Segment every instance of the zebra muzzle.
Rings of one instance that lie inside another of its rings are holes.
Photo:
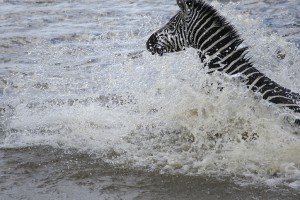
[[[158,44],[158,40],[156,34],[152,34],[150,38],[148,40],[146,44],[147,48],[147,50],[151,52],[152,54],[153,55],[157,53],[158,55],[162,56],[163,54],[163,53],[167,52],[165,48]]]

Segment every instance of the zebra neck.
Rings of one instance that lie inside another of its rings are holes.
[[[220,16],[218,12],[211,6],[207,4],[202,1],[197,1],[195,5],[195,9],[189,14],[189,18],[193,18],[195,20],[190,20],[186,27],[186,35],[190,46],[200,51],[200,57],[202,61],[206,62],[211,71],[223,71],[230,74],[243,73],[247,73],[244,75],[248,75],[246,69],[252,68],[252,64],[246,57],[248,47],[239,47],[243,41],[238,34],[234,27],[228,23],[224,17]]]
[[[298,104],[300,100],[300,95],[292,92],[288,89],[281,86],[267,77],[262,73],[256,69],[246,56],[248,48],[246,47],[241,47],[242,40],[237,33],[235,29],[210,6],[203,4],[204,8],[204,12],[200,13],[187,29],[187,35],[190,46],[200,51],[199,55],[201,59],[209,69],[209,72],[220,71],[230,75],[241,74],[241,78],[249,89],[255,92],[260,92],[263,98],[280,106],[287,107],[297,112],[300,112],[300,107]]]
[[[202,51],[199,51],[198,53],[201,60],[209,69],[208,73],[211,73],[215,71],[221,71],[229,74],[230,75],[238,74],[248,75],[249,69],[253,68],[253,66],[249,59],[245,58],[245,54],[248,52],[244,50],[246,49],[241,48],[236,50],[226,52],[225,54],[210,55]]]
[[[189,45],[194,48],[200,50],[203,57],[209,57],[211,63],[223,65],[230,62],[227,61],[234,59],[234,58],[239,59],[244,61],[242,62],[248,62],[248,60],[244,58],[247,52],[247,48],[240,48],[239,46],[243,41],[238,34],[234,27],[227,22],[225,18],[220,15],[213,7],[201,0],[195,2],[194,7],[188,15],[187,17],[188,21],[185,32]]]

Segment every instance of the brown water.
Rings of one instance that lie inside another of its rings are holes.
[[[234,183],[230,177],[217,177],[197,176],[175,175],[163,175],[156,172],[150,172],[139,170],[129,169],[123,166],[113,166],[106,163],[92,155],[72,153],[65,154],[59,150],[48,147],[34,147],[30,148],[10,149],[2,150],[1,160],[1,187],[2,199],[106,199],[209,199],[277,199],[296,199],[300,196],[298,192],[287,188],[271,188],[261,185],[241,186]]]

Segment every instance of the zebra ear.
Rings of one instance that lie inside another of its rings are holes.
[[[183,13],[184,12],[187,10],[187,5],[185,1],[186,0],[177,0],[177,3]]]

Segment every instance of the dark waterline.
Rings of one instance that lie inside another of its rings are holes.
[[[210,200],[219,199],[230,200],[245,199],[296,200],[299,196],[299,192],[284,187],[271,189],[262,185],[241,186],[234,183],[230,177],[209,177],[177,175],[164,175],[157,172],[149,172],[141,170],[128,169],[126,166],[113,166],[106,163],[92,155],[73,153],[68,153],[49,147],[31,147],[33,148],[5,149],[0,150],[1,159],[0,166],[2,173],[0,177],[2,199],[8,200],[19,199],[123,199],[176,199],[180,200],[205,199]]]

